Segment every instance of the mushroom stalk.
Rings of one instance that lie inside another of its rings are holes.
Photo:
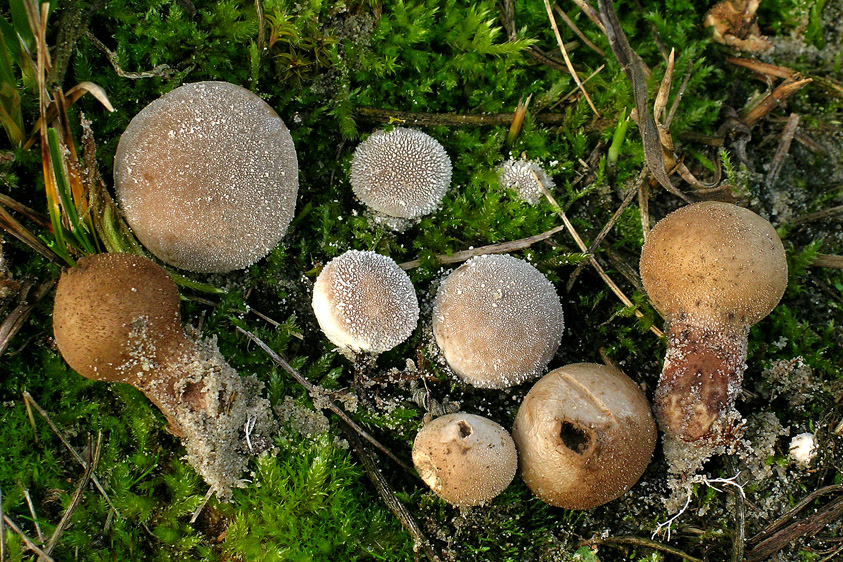
[[[272,420],[268,402],[258,395],[262,385],[253,377],[242,377],[222,358],[213,341],[203,341],[186,334],[180,323],[178,290],[165,271],[149,259],[127,254],[101,254],[80,259],[77,266],[64,271],[57,286],[53,318],[55,340],[60,352],[72,369],[89,379],[130,384],[141,391],[158,407],[168,420],[170,431],[183,439],[188,460],[216,493],[224,498],[232,487],[242,487],[241,475],[246,469],[249,456],[266,448]]]
[[[659,423],[668,438],[691,442],[701,439],[710,439],[716,442],[727,442],[733,437],[738,437],[741,417],[735,409],[736,397],[740,391],[746,359],[747,329],[721,326],[699,326],[686,319],[670,322],[668,332],[668,345],[662,374],[654,396],[654,409]]]

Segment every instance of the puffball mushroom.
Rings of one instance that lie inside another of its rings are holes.
[[[505,388],[539,376],[558,348],[564,329],[562,307],[554,287],[540,271],[527,262],[508,255],[482,255],[471,259],[451,273],[440,285],[434,303],[432,328],[436,342],[450,367],[458,376],[473,386],[484,388]]]
[[[249,90],[227,82],[199,82],[178,87],[148,105],[134,117],[119,141],[114,164],[114,176],[117,199],[128,223],[141,243],[154,255],[169,265],[194,272],[226,272],[247,267],[269,253],[281,240],[293,216],[298,186],[298,168],[293,140],[285,124],[270,106]]]
[[[312,304],[319,325],[329,340],[342,350],[377,354],[390,350],[408,338],[416,327],[419,316],[418,300],[410,278],[391,258],[371,251],[351,250],[331,260],[323,269],[314,285]]]
[[[787,282],[787,267],[783,245],[770,223],[750,210],[728,203],[709,201],[694,204],[678,209],[656,224],[643,246],[640,264],[642,281],[653,305],[666,319],[668,348],[654,403],[656,415],[665,434],[665,453],[674,468],[687,453],[681,443],[694,443],[704,448],[731,444],[740,433],[741,415],[733,408],[742,383],[749,328],[770,313],[784,293]]]
[[[399,127],[387,132],[382,130],[376,131],[356,148],[351,162],[350,181],[355,194],[367,207],[391,217],[413,219],[430,213],[436,209],[451,184],[452,171],[450,159],[440,143],[422,131]]]
[[[512,438],[506,430],[494,421],[480,416],[460,412],[435,418],[421,429],[415,439],[412,454],[414,464],[424,482],[441,498],[448,503],[460,507],[465,507],[485,504],[497,496],[511,483],[517,468],[517,451]]]
[[[219,496],[226,497],[232,487],[243,486],[240,476],[247,467],[248,455],[254,444],[265,447],[271,420],[268,402],[258,396],[261,384],[253,378],[242,378],[222,359],[213,342],[194,341],[185,334],[180,323],[178,290],[166,272],[151,260],[135,255],[114,253],[89,256],[79,260],[77,266],[64,270],[57,285],[53,315],[54,336],[59,351],[71,368],[87,378],[100,381],[127,383],[141,390],[166,416],[172,432],[183,439],[189,461]],[[248,435],[243,433],[247,420],[255,426]]]
[[[537,497],[548,504],[569,509],[591,509],[617,498],[636,483],[648,465],[656,443],[657,432],[647,399],[635,383],[621,372],[601,364],[579,363],[555,369],[538,381],[526,395],[517,413],[512,434],[521,459],[521,471],[524,481]]]

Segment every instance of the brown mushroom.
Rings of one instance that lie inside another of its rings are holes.
[[[631,379],[619,371],[599,364],[579,363],[555,369],[536,382],[521,404],[513,426],[513,438],[520,454],[522,478],[534,494],[548,504],[569,509],[590,509],[608,502],[620,496],[636,483],[648,465],[655,446],[657,434],[655,424],[646,397]]]
[[[333,259],[325,266],[315,282],[312,301],[312,305],[320,327],[330,341],[342,350],[377,354],[390,350],[408,338],[416,327],[419,315],[418,300],[410,278],[391,258],[371,251],[351,250]]]
[[[654,227],[643,246],[640,265],[642,282],[654,306],[665,317],[668,333],[668,348],[654,403],[656,415],[665,434],[665,453],[675,470],[688,470],[682,460],[688,455],[681,443],[693,443],[703,449],[732,444],[740,433],[741,417],[733,406],[741,387],[749,328],[770,313],[783,295],[787,282],[787,265],[781,241],[770,223],[751,211],[732,204],[710,201],[686,206],[668,215]],[[708,456],[704,453],[697,465]]]
[[[460,412],[435,418],[421,429],[415,439],[412,454],[414,464],[424,482],[441,498],[448,503],[460,507],[480,505],[489,502],[502,492],[511,482],[517,470],[517,454],[515,445],[509,433],[496,422],[480,416]]]
[[[117,198],[127,221],[142,244],[163,262],[187,270],[199,272],[225,272],[246,267],[269,253],[282,238],[293,216],[298,186],[298,169],[295,150],[289,130],[271,107],[250,91],[227,82],[199,82],[179,87],[148,105],[133,118],[120,140],[115,158],[114,175]]]
[[[527,381],[540,375],[558,348],[564,329],[562,307],[554,287],[541,272],[529,263],[508,255],[483,255],[471,259],[451,273],[440,285],[434,303],[432,328],[437,343],[451,369],[466,382],[481,388],[504,388]]]
[[[71,368],[87,378],[102,381],[127,383],[141,390],[165,415],[173,433],[183,438],[189,460],[215,492],[225,498],[231,487],[242,486],[240,476],[246,467],[249,456],[242,451],[259,452],[261,442],[265,447],[270,418],[268,402],[257,395],[261,385],[252,378],[242,378],[223,360],[213,343],[192,340],[180,326],[179,296],[176,286],[161,267],[146,258],[128,254],[101,254],[80,259],[77,266],[64,270],[57,285],[53,316],[55,341],[60,352]],[[242,431],[248,420],[252,428],[247,434]]]

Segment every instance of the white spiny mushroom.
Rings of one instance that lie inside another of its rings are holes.
[[[450,185],[452,172],[450,159],[440,143],[421,131],[399,127],[388,132],[377,131],[356,148],[351,164],[350,181],[355,195],[370,208],[387,216],[409,219],[416,218],[430,213],[436,209]]]

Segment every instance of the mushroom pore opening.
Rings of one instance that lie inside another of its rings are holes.
[[[591,440],[590,434],[573,424],[567,421],[563,421],[560,428],[559,435],[562,442],[567,448],[577,454],[582,454],[587,450]]]
[[[458,424],[459,428],[459,432],[460,438],[464,439],[469,437],[473,432],[472,428],[468,423],[464,421],[460,421]]]

